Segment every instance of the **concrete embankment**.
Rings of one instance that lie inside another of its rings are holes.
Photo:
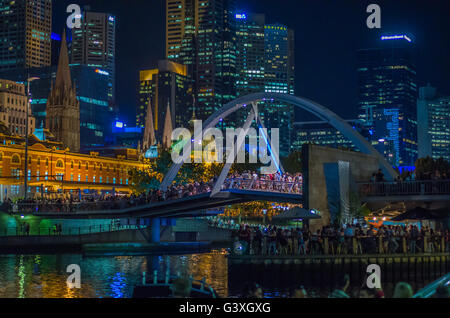
[[[145,229],[141,231],[134,229],[77,235],[28,235],[0,236],[0,254],[13,253],[31,253],[40,252],[44,253],[63,252],[71,253],[76,252],[83,252],[97,254],[102,250],[106,253],[111,253],[116,250],[118,256],[128,251],[128,254],[139,253],[137,254],[165,251],[169,252],[186,251],[198,251],[202,249],[206,246],[217,245],[223,246],[231,242],[231,232],[226,230],[214,229],[207,226],[204,221],[186,220],[180,221],[177,225],[161,229],[161,243],[157,244],[152,244],[147,242],[148,234]]]
[[[124,231],[109,232],[80,235],[51,235],[47,236],[43,235],[15,236],[0,237],[0,252],[3,253],[30,252],[36,251],[49,252],[55,251],[62,252],[80,252],[83,245],[88,244],[126,243],[133,242],[146,242],[141,233],[136,230],[122,230]]]
[[[376,264],[380,266],[382,283],[403,281],[410,282],[419,282],[432,281],[450,272],[450,253],[426,253],[424,254],[386,254],[364,255],[340,255],[334,256],[330,255],[284,256],[263,256],[247,255],[243,256],[229,255],[228,261],[229,276],[233,282],[237,282],[233,286],[229,286],[230,290],[242,290],[243,286],[239,282],[256,282],[268,288],[280,288],[294,284],[307,286],[324,287],[334,286],[343,274],[349,274],[351,281],[364,283],[367,279],[368,275],[367,269],[370,264]]]

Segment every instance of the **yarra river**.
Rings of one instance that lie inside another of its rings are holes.
[[[149,263],[159,267],[158,273],[162,279],[169,265],[172,274],[179,272],[187,272],[196,279],[205,278],[207,283],[213,287],[220,297],[231,297],[238,296],[231,286],[234,282],[228,275],[227,250],[223,249],[217,249],[206,253],[189,255],[145,256],[115,256],[85,257],[80,254],[34,255],[0,255],[0,297],[6,298],[128,298],[132,296],[134,286],[141,283],[143,272],[149,272]],[[71,274],[66,272],[66,267],[71,264],[78,264],[81,269],[81,289],[69,289],[66,283],[67,277]],[[269,290],[264,289],[265,297],[288,297],[289,289],[295,286]],[[326,288],[305,288],[311,297],[327,297],[333,286]],[[391,296],[395,282],[383,284],[383,287],[387,297]],[[424,286],[427,282],[411,283],[415,291]],[[353,291],[361,286],[361,282],[353,282]]]

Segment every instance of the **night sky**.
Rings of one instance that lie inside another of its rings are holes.
[[[296,95],[309,98],[328,107],[344,118],[355,118],[357,113],[356,60],[356,50],[363,48],[375,47],[382,33],[406,33],[414,35],[417,48],[417,67],[419,87],[429,82],[438,88],[442,93],[450,95],[450,0],[391,0],[387,1],[335,0],[237,0],[238,8],[245,12],[266,13],[266,23],[282,23],[295,30],[296,76]],[[92,11],[107,12],[117,16],[117,44],[116,48],[117,86],[117,100],[123,121],[134,123],[138,76],[139,69],[153,67],[157,60],[165,58],[165,0],[54,0],[53,29],[60,34],[67,18],[66,7],[73,2],[80,5],[89,4]],[[380,4],[382,12],[382,28],[369,30],[366,25],[367,16],[366,7],[372,3]],[[296,120],[314,119],[303,117]]]

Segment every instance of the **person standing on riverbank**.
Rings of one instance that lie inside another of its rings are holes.
[[[350,298],[350,297],[346,292],[350,284],[350,278],[348,274],[346,274],[342,276],[338,282],[338,285],[336,289],[330,294],[328,298]]]

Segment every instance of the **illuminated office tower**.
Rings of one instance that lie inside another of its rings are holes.
[[[358,88],[360,116],[369,130],[371,136],[370,140],[377,150],[384,155],[393,166],[413,166],[417,157],[417,113],[416,108],[417,95],[416,72],[414,61],[414,46],[411,38],[406,35],[393,35],[391,36],[382,36],[378,47],[370,49],[365,49],[357,51],[357,60]]]
[[[417,101],[418,131],[418,158],[424,158],[429,156],[435,159],[442,158],[450,162],[450,96],[439,96],[436,88],[429,86],[419,88],[419,97]]]
[[[279,24],[265,25],[265,81],[264,88],[265,92],[294,94],[294,72],[295,68],[294,59],[294,32],[283,25]],[[266,101],[261,110],[261,116],[267,128],[279,128],[280,132],[280,155],[286,155],[290,152],[292,147],[291,142],[293,137],[292,135],[294,116],[295,118],[294,109],[292,105],[275,101]]]
[[[234,9],[236,0],[166,0],[166,55],[168,59],[187,66],[189,73],[193,80],[194,85],[193,90],[196,102],[195,114],[198,119],[205,119],[227,102],[233,100],[236,96],[236,37]]]
[[[51,0],[35,0],[31,1],[27,0],[0,0],[0,70],[9,70],[19,68],[42,67],[51,65],[51,43],[52,5]]]
[[[302,149],[302,145],[310,143],[328,147],[350,149],[356,151],[360,150],[354,145],[352,141],[347,138],[339,131],[332,126],[328,122],[322,121],[309,121],[307,122],[298,122],[294,123],[294,130],[295,138],[294,136],[293,146],[295,150],[299,151]],[[352,126],[353,129],[364,136],[366,135],[367,131],[361,121],[362,120],[346,120],[348,124]]]
[[[114,104],[115,98],[115,80],[116,66],[115,68],[116,23],[115,16],[106,13],[90,12],[87,6],[86,10],[82,13],[81,28],[72,28],[72,36],[71,59],[72,64],[81,64],[101,69],[106,73],[104,73],[108,78],[109,91],[108,96],[111,108],[115,108]]]
[[[236,83],[237,95],[242,96],[253,93],[263,92],[265,87],[265,33],[264,29],[265,23],[265,14],[241,13],[237,13],[236,16],[237,61],[236,59],[238,77]]]
[[[151,122],[156,139],[160,144],[162,141],[168,106],[170,110],[171,127],[175,128],[188,127],[188,123],[192,115],[193,102],[192,93],[192,81],[188,75],[186,66],[167,60],[163,60],[158,62],[157,68],[140,71],[140,80],[138,96],[138,106],[136,118],[136,127],[145,127],[149,109],[152,111]]]

